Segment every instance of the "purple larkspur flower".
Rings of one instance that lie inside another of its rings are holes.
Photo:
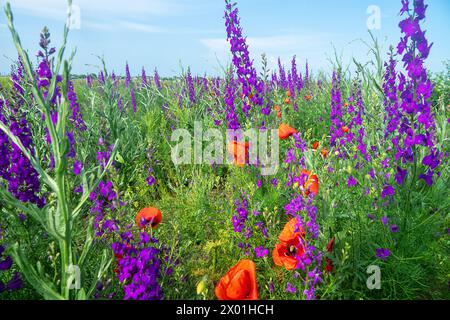
[[[340,146],[336,143],[343,135],[342,128],[345,124],[343,121],[342,103],[341,88],[341,77],[335,72],[333,72],[332,80],[331,101],[331,108],[330,119],[331,123],[330,128],[330,137],[331,135],[330,143],[331,147],[336,147],[340,155]]]
[[[263,98],[264,90],[264,82],[258,79],[256,70],[253,65],[253,61],[250,59],[248,47],[246,40],[242,33],[242,29],[238,15],[238,8],[229,0],[225,0],[226,5],[225,16],[225,24],[227,32],[227,40],[230,45],[232,56],[232,61],[235,68],[238,80],[241,86],[243,102],[242,105],[242,111],[246,117],[248,117],[252,104],[262,108],[264,100]]]
[[[161,91],[162,87],[160,80],[159,74],[156,68],[154,70],[154,81],[156,86],[159,91],[160,89]]]
[[[155,180],[154,176],[150,175],[146,180],[148,186],[151,186],[155,184],[156,182],[156,178]]]
[[[147,81],[147,77],[146,72],[144,67],[142,67],[141,76],[142,85],[143,87],[147,86],[148,82]]]
[[[13,277],[8,283],[6,286],[7,289],[11,291],[18,290],[20,290],[23,286],[23,282],[22,277],[20,273],[16,272]]]
[[[286,291],[288,293],[295,294],[297,291],[297,289],[292,283],[288,282],[286,286],[285,292]]]
[[[191,73],[190,69],[189,67],[185,78],[187,89],[188,87],[189,99],[192,105],[196,103],[196,96],[194,84]]]
[[[10,269],[12,265],[13,261],[11,257],[9,256],[7,256],[7,257],[1,260],[0,261],[0,271],[6,271]]]
[[[347,182],[347,186],[349,187],[353,187],[357,185],[357,181],[351,174],[348,178]]]
[[[0,178],[4,179],[6,183],[8,191],[18,200],[25,203],[33,203],[42,208],[45,203],[45,199],[39,196],[40,189],[39,175],[33,167],[28,159],[23,153],[19,147],[14,143],[0,130],[0,150],[1,154],[0,161]],[[34,149],[32,132],[23,107],[25,102],[22,97],[24,93],[22,88],[28,85],[24,76],[24,69],[23,64],[19,58],[17,66],[13,67],[11,78],[13,84],[11,88],[11,95],[16,97],[14,101],[4,100],[0,97],[0,121],[9,128],[13,135],[19,139],[24,147],[30,151],[31,155],[34,155]]]
[[[390,197],[394,196],[395,194],[395,189],[390,185],[385,185],[382,190],[381,195],[383,199],[389,196]]]
[[[263,247],[264,246],[254,247],[255,253],[256,258],[264,258],[269,255],[269,251],[268,249]]]
[[[429,54],[431,46],[425,36],[425,31],[421,28],[421,23],[425,18],[426,6],[423,0],[413,2],[413,10],[410,10],[410,1],[402,1],[402,8],[399,14],[405,17],[399,24],[402,36],[397,47],[397,53],[402,56],[403,67],[406,73],[396,71],[396,62],[394,58],[394,52],[390,52],[389,62],[385,63],[386,70],[384,79],[383,88],[385,95],[385,109],[386,113],[384,121],[386,125],[385,136],[386,140],[392,142],[392,148],[395,153],[395,161],[404,164],[417,163],[419,155],[425,154],[422,163],[424,167],[423,172],[419,172],[419,179],[423,179],[430,187],[433,183],[433,177],[438,173],[434,171],[441,162],[441,155],[436,146],[436,129],[435,116],[431,107],[432,103],[430,98],[433,90],[433,86],[428,76],[425,66],[425,61]],[[396,173],[396,183],[402,184],[409,168],[407,167]]]
[[[124,300],[160,300],[163,296],[162,290],[159,284],[159,280],[161,275],[161,262],[159,258],[160,250],[153,247],[147,241],[150,236],[144,236],[141,232],[140,237],[140,245],[135,245],[124,239],[132,239],[129,234],[125,236],[122,233],[121,238],[125,240],[125,243],[119,242],[112,243],[113,250],[116,257],[121,257],[117,262],[118,266],[117,271],[119,281],[123,283],[124,295]]]
[[[76,162],[75,160],[73,171],[75,175],[80,175],[82,170],[83,166],[82,162],[81,162],[77,160]]]
[[[386,261],[390,255],[390,250],[386,248],[377,248],[376,251],[376,256],[380,259]]]
[[[131,76],[129,68],[128,62],[126,62],[126,67],[125,74],[126,72],[125,79],[125,86],[128,88],[130,86],[131,80]]]
[[[390,229],[392,233],[397,233],[398,231],[399,230],[397,225],[395,224],[394,224],[390,226]]]

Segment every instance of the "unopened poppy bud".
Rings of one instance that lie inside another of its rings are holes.
[[[199,295],[204,294],[206,291],[206,283],[205,279],[202,279],[197,285],[197,289],[196,287],[197,293]]]

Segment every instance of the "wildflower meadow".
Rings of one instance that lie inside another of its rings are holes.
[[[230,59],[219,75],[198,75],[185,68],[176,77],[165,77],[156,69],[133,74],[124,51],[123,71],[115,73],[103,57],[91,57],[101,67],[81,76],[71,71],[78,52],[69,50],[71,10],[60,42],[55,42],[50,29],[44,26],[32,49],[23,47],[19,25],[14,18],[14,2],[5,4],[2,22],[18,54],[13,58],[10,75],[0,78],[0,300],[417,300],[449,300],[450,270],[450,168],[449,163],[450,95],[450,62],[442,64],[442,73],[430,72],[425,66],[433,46],[424,27],[428,6],[423,0],[398,0],[398,41],[382,48],[374,35],[369,52],[370,64],[353,61],[350,69],[336,56],[327,72],[312,68],[300,52],[289,60],[270,64],[266,55],[253,56],[240,16],[239,3],[224,0],[221,21]]]

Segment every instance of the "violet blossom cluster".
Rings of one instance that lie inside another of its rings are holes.
[[[296,100],[296,96],[298,92],[299,95],[304,86],[304,81],[302,77],[301,73],[298,72],[297,67],[296,56],[293,56],[291,63],[291,69],[286,72],[284,67],[281,62],[281,58],[278,58],[278,68],[279,78],[276,73],[272,74],[271,84],[276,85],[284,90],[289,91],[292,101],[294,101],[293,108],[296,112],[298,110],[298,106]]]
[[[352,85],[350,97],[344,105],[345,109],[341,112],[350,120],[347,121],[349,130],[349,132],[345,134],[345,138],[340,141],[341,147],[347,146],[347,151],[355,146],[356,146],[357,152],[352,156],[356,161],[360,156],[367,162],[371,162],[371,157],[366,144],[366,132],[363,123],[363,118],[365,111],[364,104],[362,96],[361,85],[360,81],[357,78]],[[362,168],[363,164],[359,161],[355,167],[358,170]]]
[[[388,63],[385,64],[386,70],[383,89],[386,97],[385,102],[386,116],[385,120],[386,126],[385,136],[391,140],[395,154],[395,161],[405,166],[409,163],[417,163],[419,154],[418,148],[422,147],[426,155],[422,158],[423,171],[419,175],[419,179],[423,179],[428,185],[432,186],[436,168],[440,163],[441,155],[435,144],[436,127],[434,115],[431,110],[431,103],[430,99],[433,89],[433,85],[428,77],[424,62],[428,57],[432,44],[429,44],[421,27],[421,21],[425,19],[426,6],[423,0],[415,0],[411,9],[408,0],[402,0],[402,8],[399,15],[406,17],[398,24],[403,35],[397,47],[397,53],[402,56],[403,66],[407,73],[400,72],[396,73],[395,69],[396,65],[392,53]],[[404,179],[399,179],[401,183]]]
[[[195,104],[197,99],[196,98],[195,88],[193,79],[191,73],[190,69],[189,67],[185,78],[186,86],[188,88],[189,100],[191,104]]]
[[[98,75],[98,82],[102,85],[106,84],[105,83],[105,75],[103,71],[100,71]]]
[[[91,193],[89,198],[93,205],[90,209],[91,213],[95,215],[94,222],[94,228],[96,237],[101,237],[105,234],[110,234],[118,230],[117,222],[112,218],[108,217],[109,212],[115,213],[119,208],[118,197],[117,193],[113,190],[113,183],[110,181],[101,181],[97,189]]]
[[[162,86],[160,80],[159,74],[156,68],[155,67],[154,74],[154,81],[157,89],[160,90],[162,89]]]
[[[331,147],[335,148],[341,156],[341,150],[340,146],[345,144],[344,133],[342,129],[345,125],[343,118],[342,105],[341,82],[341,77],[334,70],[332,78],[331,100],[330,125],[330,143]]]
[[[137,107],[136,96],[134,86],[132,86],[130,92],[131,102],[133,113],[136,113],[137,111]]]
[[[11,141],[2,130],[0,133],[0,150],[2,155],[0,161],[0,177],[7,182],[9,192],[20,201],[33,203],[42,208],[45,204],[45,198],[40,196],[40,184],[38,174],[27,158],[16,144]],[[11,96],[17,98],[13,101],[4,100],[0,99],[0,119],[21,142],[24,147],[29,150],[32,155],[34,155],[33,139],[30,126],[27,120],[27,115],[22,106],[24,105],[23,96],[23,88],[25,84],[23,65],[19,59],[16,69],[13,71],[11,76],[13,83]]]
[[[242,29],[238,15],[238,8],[236,7],[236,3],[231,3],[230,0],[225,0],[226,5],[225,16],[225,23],[227,31],[227,39],[231,46],[232,60],[237,74],[238,80],[242,88],[242,100],[243,104],[242,111],[248,118],[251,108],[251,104],[262,107],[264,101],[264,82],[258,79],[256,70],[253,66],[253,61],[250,59],[248,47],[246,40],[242,34]]]
[[[144,68],[145,67],[142,67],[141,76],[141,82],[143,83],[141,83],[143,87],[146,87],[148,83],[147,78],[146,72]]]
[[[233,231],[242,235],[244,240],[239,243],[238,246],[243,251],[246,256],[250,255],[251,248],[254,247],[254,253],[256,258],[265,258],[268,254],[268,249],[263,246],[252,246],[250,240],[254,235],[255,230],[264,240],[269,238],[268,230],[264,222],[257,218],[262,214],[256,210],[250,213],[249,202],[249,198],[247,194],[243,193],[240,197],[234,200],[234,204],[236,212],[232,217]]]
[[[227,78],[227,81],[225,86],[224,95],[224,99],[226,107],[226,119],[229,129],[236,130],[240,128],[239,120],[236,111],[235,102],[235,98],[237,89],[237,85],[233,77],[231,71]]]
[[[125,84],[126,88],[130,88],[129,87],[131,83],[131,76],[129,66],[127,61],[126,65],[125,70],[126,68],[125,73]]]
[[[161,300],[163,297],[163,293],[158,281],[161,276],[161,262],[159,258],[160,250],[155,247],[157,240],[150,237],[146,231],[139,234],[140,241],[136,243],[131,232],[122,232],[120,241],[112,243],[112,247],[117,261],[117,268],[116,270],[119,281],[123,283],[124,295],[124,300]]]
[[[240,233],[244,233],[247,235],[246,237],[247,241],[249,238],[248,236],[250,233],[248,226],[246,229],[246,221],[247,223],[249,213],[248,210],[249,203],[247,197],[244,193],[239,199],[235,199],[234,203],[236,210],[236,214],[232,216],[232,222],[234,230],[234,232]]]
[[[292,86],[296,88],[298,93],[303,89],[304,85],[304,84],[301,73],[298,73],[297,68],[296,60],[296,56],[293,56],[291,63],[291,72],[290,70],[292,77]]]
[[[76,93],[74,87],[73,82],[69,80],[68,89],[68,93],[67,93],[70,106],[71,113],[69,119],[72,124],[73,124],[74,128],[78,130],[79,132],[86,131],[87,129],[86,123],[84,121],[82,113],[78,102]]]
[[[137,107],[136,96],[135,87],[133,83],[132,83],[130,71],[129,66],[127,61],[125,68],[126,69],[125,76],[125,87],[129,89],[130,91],[130,96],[131,106],[134,114],[137,112]],[[114,83],[117,83],[115,79],[115,77],[114,73],[111,74]],[[119,105],[119,110],[123,108]],[[144,74],[145,76],[145,72],[144,70]],[[119,94],[118,91],[117,94]]]
[[[287,90],[288,86],[287,78],[285,70],[281,62],[281,60],[282,59],[278,58],[278,67],[279,77],[277,83],[279,86],[285,90]]]
[[[81,132],[86,131],[87,127],[84,121],[80,106],[79,105],[73,82],[69,80],[68,83],[67,96],[69,104],[70,113],[69,118],[69,122],[71,126],[67,131],[66,136],[69,143],[69,149],[67,155],[68,158],[75,159],[73,163],[77,163],[75,146],[76,144],[76,135],[80,138]],[[44,28],[41,34],[40,45],[41,49],[37,54],[39,61],[36,71],[37,85],[45,97],[47,97],[51,82],[54,76],[51,69],[51,56],[56,52],[55,48],[49,48],[50,40],[50,34],[47,28]],[[50,99],[51,105],[51,119],[54,125],[56,125],[58,118],[57,104],[61,101],[61,91],[62,79],[61,75],[56,75],[56,86],[54,96]],[[45,130],[47,143],[51,144],[51,138],[47,127]],[[50,158],[50,167],[52,168],[54,164],[54,159]],[[44,121],[46,115],[42,115]]]

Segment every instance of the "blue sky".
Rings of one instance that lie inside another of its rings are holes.
[[[143,66],[149,71],[156,67],[165,76],[180,74],[181,67],[190,66],[194,74],[218,74],[222,65],[226,65],[230,60],[223,19],[224,0],[73,0],[74,4],[80,8],[80,29],[73,29],[69,36],[69,49],[78,48],[73,68],[74,73],[97,72],[99,63],[96,55],[104,55],[109,69],[113,69],[119,74],[124,74],[125,62],[129,61],[131,72],[137,76]],[[318,1],[294,0],[277,1],[273,0],[240,0],[239,6],[242,25],[250,46],[250,53],[258,67],[261,53],[266,53],[272,67],[279,56],[287,65],[294,54],[302,67],[307,59],[313,71],[330,69],[328,58],[333,57],[333,45],[347,63],[354,57],[361,62],[368,61],[367,48],[359,39],[369,40],[366,23],[369,16],[366,9],[371,5],[379,6],[381,14],[381,28],[373,32],[384,46],[384,53],[390,44],[397,45],[400,36],[398,12],[401,6],[400,0],[322,0]],[[11,0],[15,21],[25,47],[33,54],[38,50],[39,33],[44,25],[49,26],[54,46],[61,42],[63,25],[66,18],[66,2],[62,0]],[[450,31],[450,0],[427,0],[429,5],[425,27],[428,39],[434,43],[427,64],[432,71],[442,70],[442,61],[450,58],[450,43],[448,35]],[[8,31],[5,24],[5,16],[1,11],[0,20],[0,73],[9,73],[10,59],[17,57]],[[2,9],[6,1],[0,0]]]

